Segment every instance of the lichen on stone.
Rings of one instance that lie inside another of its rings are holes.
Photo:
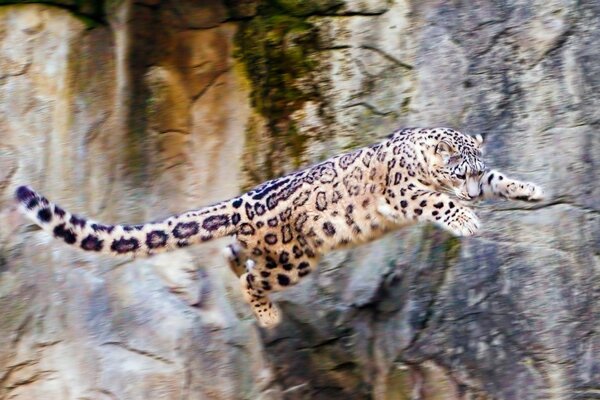
[[[281,162],[280,157],[292,158],[294,167],[299,167],[302,162],[301,158],[306,148],[306,138],[296,126],[292,114],[303,107],[306,102],[319,99],[319,92],[311,78],[311,73],[319,66],[315,55],[319,49],[316,28],[308,19],[310,12],[316,12],[320,8],[302,2],[266,0],[259,4],[257,15],[245,22],[241,23],[236,39],[237,49],[235,53],[238,60],[243,64],[245,73],[251,85],[251,102],[256,112],[262,116],[271,142],[264,164],[257,167],[262,171],[253,175],[260,179],[271,178],[282,172],[273,166]],[[253,135],[257,129],[251,127],[247,128],[247,147],[251,149],[256,139]]]

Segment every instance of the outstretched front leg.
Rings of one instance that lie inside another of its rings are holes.
[[[518,200],[534,202],[544,199],[544,192],[540,187],[532,183],[515,180],[508,177],[502,173],[496,170],[488,170],[480,178],[479,197],[484,199],[495,198],[504,198],[514,200]]]
[[[379,205],[378,210],[383,216],[398,224],[405,224],[412,221],[422,222],[431,222],[447,230],[456,236],[471,236],[478,230],[480,225],[479,220],[472,210],[443,193],[425,190],[418,190],[407,192],[401,196],[392,198],[388,197],[386,202]]]

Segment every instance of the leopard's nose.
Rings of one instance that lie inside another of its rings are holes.
[[[467,192],[470,197],[470,198],[474,198],[478,196],[480,191],[479,186],[479,179],[472,176],[470,176],[467,181]]]

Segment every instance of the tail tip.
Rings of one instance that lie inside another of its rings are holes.
[[[36,194],[30,187],[26,186],[20,186],[16,189],[15,194],[15,196],[18,201],[24,203],[36,197]]]

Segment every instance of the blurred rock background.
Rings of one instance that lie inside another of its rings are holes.
[[[600,3],[595,0],[420,1],[388,0],[48,0],[41,4],[2,0],[0,16],[0,399],[349,399],[413,400],[466,399],[600,399],[600,49]],[[17,185],[28,183],[72,211],[109,222],[141,223],[233,196],[258,183],[341,152],[379,140],[399,126],[449,126],[486,137],[489,164],[544,186],[549,196],[543,204],[488,202],[478,212],[485,225],[477,237],[457,240],[430,226],[408,229],[352,251],[332,253],[308,280],[278,297],[286,317],[281,327],[269,332],[257,328],[219,251],[227,240],[148,259],[107,259],[72,250],[27,225],[14,209],[12,194]]]

